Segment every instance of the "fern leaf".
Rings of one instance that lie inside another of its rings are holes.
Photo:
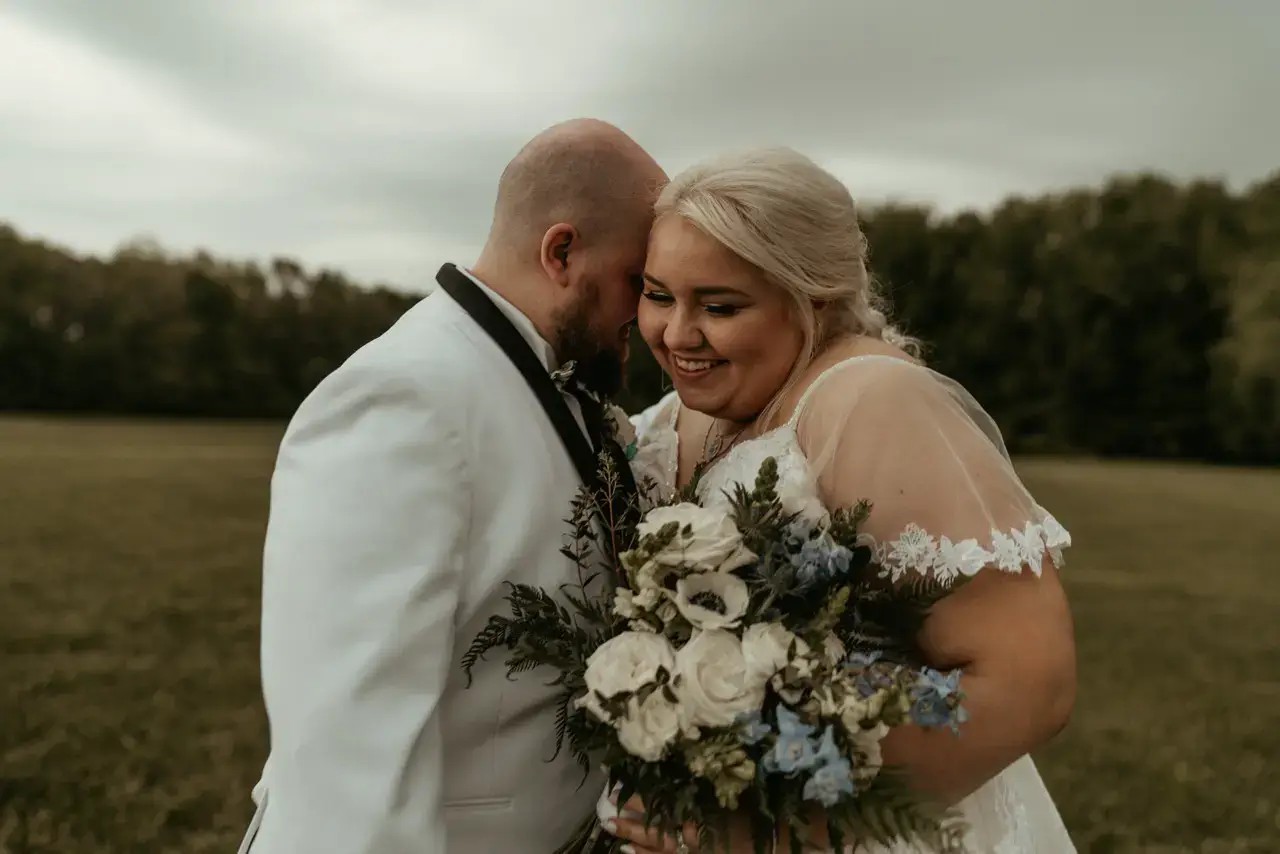
[[[507,641],[508,629],[512,623],[510,619],[495,614],[489,620],[485,627],[472,642],[460,661],[467,678],[467,688],[472,684],[472,669],[484,656],[488,652],[496,647],[505,645]]]
[[[553,755],[548,761],[553,761],[559,756],[566,737],[570,707],[573,700],[573,693],[566,691],[562,695],[557,707],[555,725],[555,742]]]

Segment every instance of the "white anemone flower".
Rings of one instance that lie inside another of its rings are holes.
[[[693,627],[704,630],[737,628],[749,605],[749,591],[745,582],[732,574],[721,572],[706,572],[691,575],[679,580],[671,597],[680,613]]]

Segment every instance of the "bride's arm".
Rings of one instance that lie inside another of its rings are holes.
[[[1043,745],[1066,725],[1075,701],[1076,669],[1073,627],[1066,599],[1052,562],[1046,561],[1041,577],[987,570],[937,605],[927,619],[919,639],[926,658],[935,669],[963,669],[964,707],[970,716],[958,735],[945,730],[927,730],[912,726],[894,729],[883,742],[884,763],[903,768],[917,789],[950,804],[964,797],[1023,755]]]
[[[1070,542],[1019,481],[993,422],[963,390],[918,365],[878,359],[849,370],[822,385],[799,422],[801,443],[818,476],[824,502],[831,507],[849,507],[865,499],[873,505],[864,530],[889,551],[881,554],[897,583],[909,583],[913,576],[973,577],[933,607],[917,639],[928,664],[938,670],[962,669],[961,688],[969,720],[956,733],[907,726],[893,730],[883,742],[884,763],[901,767],[919,790],[951,803],[969,794],[1021,756],[1043,745],[1065,726],[1075,699],[1075,659],[1073,623],[1056,568],[1057,549]]]

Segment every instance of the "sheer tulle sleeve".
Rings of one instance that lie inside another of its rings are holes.
[[[888,578],[896,582],[916,573],[947,582],[990,568],[1016,573],[1027,569],[1039,575],[1046,557],[1061,566],[1063,549],[1070,545],[1070,535],[1030,494],[1016,475],[995,423],[959,384],[925,367],[888,356],[872,356],[843,361],[819,377],[803,398],[793,419],[797,434],[827,507],[849,507],[864,499],[873,505],[864,529]]]

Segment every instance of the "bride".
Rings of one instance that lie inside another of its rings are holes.
[[[828,509],[870,500],[874,507],[865,527],[890,578],[899,582],[915,572],[973,579],[935,607],[917,640],[928,665],[941,670],[961,667],[969,720],[959,735],[910,727],[895,729],[883,742],[884,762],[902,768],[920,793],[956,805],[969,827],[966,847],[975,852],[1074,852],[1074,847],[1029,754],[1064,728],[1076,694],[1072,621],[1057,572],[1070,537],[1019,482],[994,422],[958,384],[923,365],[916,344],[889,326],[866,268],[866,246],[848,190],[831,175],[792,150],[770,149],[715,159],[676,176],[658,200],[638,318],[639,329],[676,390],[636,419],[641,438],[635,464],[668,495],[692,482],[704,503],[721,500],[732,483],[751,483],[763,458],[778,458],[782,495],[791,502],[820,502]],[[638,852],[697,851],[695,828],[679,841],[644,831],[642,816],[624,811],[614,833]],[[752,851],[745,833],[729,850]],[[827,850],[825,839],[814,837],[811,850]]]

